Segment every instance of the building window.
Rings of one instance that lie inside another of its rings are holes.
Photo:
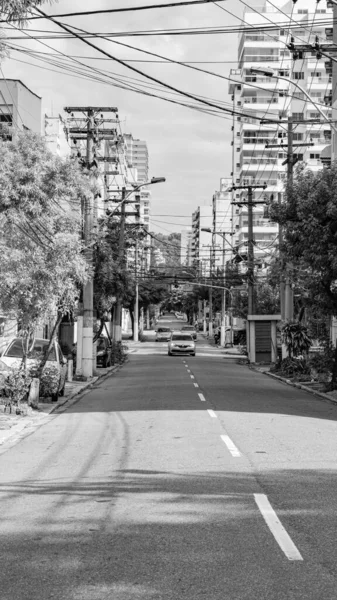
[[[320,158],[320,154],[318,153],[310,153],[310,159],[318,159]]]
[[[298,9],[298,14],[308,14],[308,9]]]
[[[296,80],[304,80],[304,72],[302,71],[298,72],[293,72],[293,79]],[[312,73],[311,76],[313,76]]]
[[[292,116],[295,121],[303,121],[304,119],[304,113],[300,113],[294,112]]]
[[[293,135],[293,140],[296,141],[302,141],[303,139],[303,133],[298,133],[294,132]]]
[[[240,147],[236,148],[236,151],[239,152],[240,152]]]

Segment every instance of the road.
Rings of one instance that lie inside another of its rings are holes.
[[[42,427],[0,456],[1,564],[1,600],[104,600],[337,600],[336,456],[337,452],[337,408],[295,388],[289,387],[207,348],[206,342],[200,342],[206,349],[194,358],[167,357],[158,346],[149,344],[147,353],[134,352],[122,370],[85,394],[77,404],[51,419]]]

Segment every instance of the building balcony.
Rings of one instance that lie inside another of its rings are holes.
[[[324,89],[324,91],[332,89],[332,79],[327,76],[326,76],[319,77],[308,77],[307,80],[307,88],[310,88],[311,91],[316,90]],[[298,83],[304,87],[305,87],[301,81]]]

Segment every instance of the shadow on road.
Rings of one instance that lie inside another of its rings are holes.
[[[1,485],[0,496],[2,500],[9,494],[18,494],[27,507],[26,521],[18,520],[15,510],[2,519],[2,599],[7,600],[25,600],[36,597],[60,600],[168,600],[204,598],[208,600],[240,599],[247,600],[318,599],[335,600],[335,582],[336,524],[333,511],[324,500],[324,491],[331,488],[331,477],[336,475],[336,470],[292,470],[272,471],[266,474],[259,490],[253,478],[241,472],[177,474],[163,471],[132,470],[124,469],[97,480],[64,483],[60,480],[32,481],[14,486],[9,483]],[[268,493],[284,524],[291,530],[306,561],[299,566],[289,563],[275,543],[257,510],[252,494],[261,490]],[[281,504],[277,492],[281,489],[286,490]],[[311,531],[316,531],[318,535],[310,540]],[[40,506],[41,499],[45,502],[45,513]],[[320,539],[332,542],[324,547]]]

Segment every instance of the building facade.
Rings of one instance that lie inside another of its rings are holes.
[[[252,184],[266,185],[266,189],[254,192],[253,199],[268,202],[274,200],[282,201],[287,173],[287,120],[290,115],[294,121],[293,130],[294,157],[299,161],[303,161],[314,171],[322,168],[320,157],[330,135],[330,128],[324,121],[317,107],[330,119],[331,111],[328,98],[331,92],[331,75],[325,57],[317,57],[315,52],[309,52],[294,61],[287,46],[294,35],[294,43],[314,44],[317,35],[321,43],[327,43],[325,28],[327,20],[332,14],[325,4],[317,4],[315,0],[299,0],[295,3],[282,0],[275,0],[271,3],[266,0],[257,12],[249,8],[245,9],[244,20],[248,28],[239,36],[238,55],[238,67],[231,70],[231,81],[229,87],[233,109],[242,112],[242,116],[234,115],[232,125],[232,180],[234,185],[245,186]],[[272,256],[278,241],[278,227],[267,218],[263,205],[257,205],[254,209],[254,253],[260,263],[267,261]],[[248,215],[246,206],[232,205],[232,222],[233,244],[240,253],[244,253],[248,238]],[[247,199],[247,190],[233,191],[232,198],[236,203]],[[266,27],[272,21],[276,27],[260,31],[254,28],[265,21]],[[286,25],[293,26],[296,21],[296,29],[289,31]],[[302,90],[310,94],[310,102]],[[265,148],[268,143],[278,147]],[[261,71],[255,73],[250,70],[256,68]],[[303,145],[296,148],[296,141]],[[320,19],[324,19],[324,25],[320,25]],[[260,122],[269,118],[270,122]],[[306,24],[314,22],[312,27]]]
[[[181,265],[186,266],[192,266],[192,245],[193,233],[192,228],[185,227],[181,232],[181,253],[180,257],[181,261]]]
[[[132,134],[124,134],[124,138],[126,147],[126,156],[127,166],[134,171],[137,183],[144,183],[149,181],[149,155],[146,141],[133,138]],[[141,217],[145,227],[149,231],[150,225],[151,192],[145,187],[140,189],[140,207]]]
[[[212,236],[211,232],[213,220],[212,206],[199,206],[196,211],[192,215],[192,240],[191,245],[192,265],[196,268],[199,275],[204,276],[209,276],[211,262],[213,258],[212,247]],[[207,228],[210,231],[202,231]]]
[[[11,79],[0,79],[0,132],[4,139],[10,139],[14,130],[27,130],[41,134],[42,124],[42,116],[41,97],[33,92],[23,83],[19,80]]]

